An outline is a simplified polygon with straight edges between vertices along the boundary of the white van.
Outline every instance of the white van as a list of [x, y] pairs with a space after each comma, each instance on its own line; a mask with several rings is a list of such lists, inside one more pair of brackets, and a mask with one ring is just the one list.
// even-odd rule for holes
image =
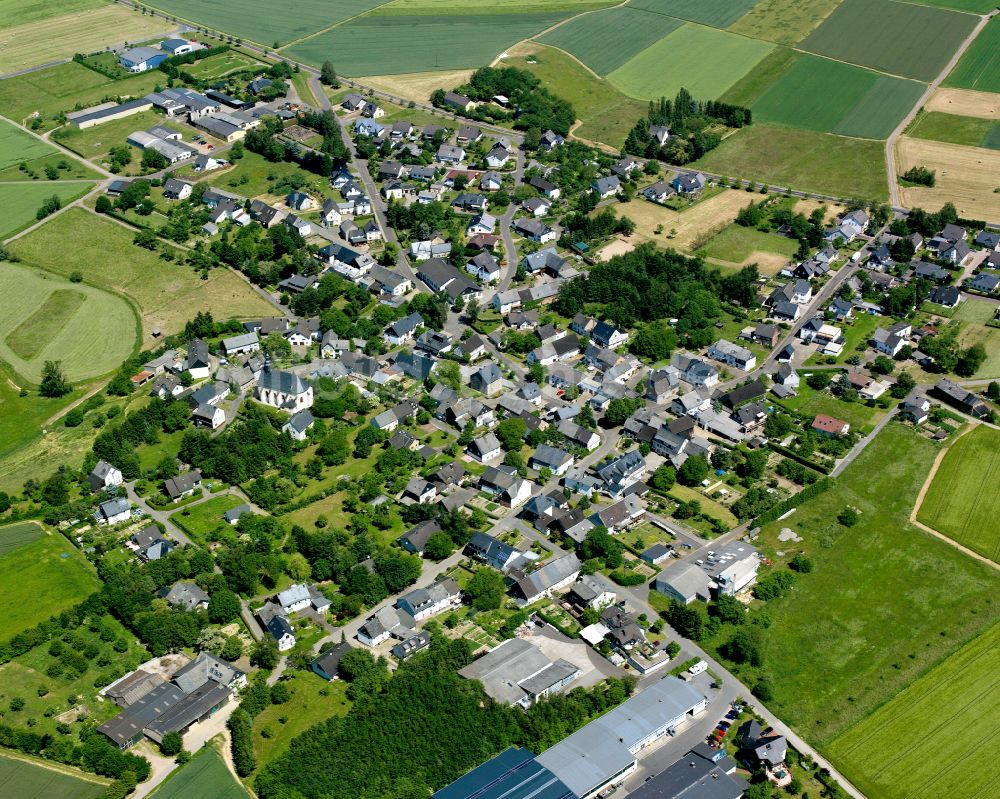
[[689, 668], [687, 672], [692, 678], [708, 670], [708, 664], [703, 660], [699, 660]]

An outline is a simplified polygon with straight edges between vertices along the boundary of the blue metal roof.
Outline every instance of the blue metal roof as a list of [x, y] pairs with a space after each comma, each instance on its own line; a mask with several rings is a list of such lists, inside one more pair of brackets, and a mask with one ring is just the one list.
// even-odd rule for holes
[[432, 799], [576, 799], [575, 795], [552, 773], [537, 762], [529, 750], [511, 748], [484, 763], [435, 793]]

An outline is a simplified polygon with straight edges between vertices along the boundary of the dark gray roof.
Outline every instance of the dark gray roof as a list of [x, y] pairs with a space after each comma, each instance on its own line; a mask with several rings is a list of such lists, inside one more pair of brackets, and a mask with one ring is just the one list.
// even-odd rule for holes
[[304, 393], [308, 390], [308, 386], [302, 378], [295, 374], [284, 371], [278, 371], [266, 370], [261, 373], [259, 380], [259, 387], [296, 395]]

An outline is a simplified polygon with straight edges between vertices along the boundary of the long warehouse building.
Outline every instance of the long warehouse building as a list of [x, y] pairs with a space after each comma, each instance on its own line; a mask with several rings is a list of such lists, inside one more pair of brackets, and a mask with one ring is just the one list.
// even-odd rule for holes
[[617, 784], [637, 768], [636, 753], [659, 739], [705, 709], [707, 705], [707, 698], [692, 686], [678, 678], [668, 676], [656, 682], [539, 755], [535, 760], [558, 778], [580, 799], [589, 799], [613, 784]]

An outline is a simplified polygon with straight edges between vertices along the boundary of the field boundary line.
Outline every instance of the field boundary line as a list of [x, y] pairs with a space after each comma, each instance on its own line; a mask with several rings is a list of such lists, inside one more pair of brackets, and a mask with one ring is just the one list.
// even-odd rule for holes
[[573, 20], [589, 14], [625, 7], [629, 7], [633, 10], [642, 11], [646, 10], [630, 6], [630, 0], [623, 0], [623, 2], [613, 5], [598, 9], [587, 10], [559, 21], [552, 25], [548, 28], [521, 42], [517, 43], [518, 44], [528, 41], [533, 41], [542, 36]]
[[[942, 449], [937, 455], [929, 473], [917, 496], [914, 506], [910, 513], [910, 522], [919, 529], [941, 540], [972, 558], [987, 565], [996, 571], [1000, 571], [1000, 564], [974, 551], [922, 522], [918, 521], [917, 514], [922, 505], [935, 475], [944, 457], [954, 444], [954, 440], [949, 446]], [[978, 423], [970, 423], [955, 441], [962, 437], [976, 427]]]
[[884, 157], [886, 161], [890, 206], [898, 206], [901, 198], [898, 179], [897, 158], [897, 144], [900, 137], [919, 112], [956, 67], [961, 59], [986, 27], [990, 20], [999, 12], [996, 8], [991, 12], [980, 16], [979, 21], [966, 38], [960, 44], [940, 74], [927, 85], [927, 89], [907, 115], [900, 122], [887, 138], [885, 142]]
[[89, 773], [69, 766], [40, 758], [33, 758], [14, 749], [3, 748], [0, 752], [0, 756], [43, 768], [50, 771], [72, 777], [104, 787], [111, 785], [110, 781], [102, 779], [98, 775]]
[[341, 26], [360, 17], [365, 16], [382, 7], [391, 4], [395, 0], [387, 0], [366, 10], [302, 37], [290, 41], [277, 48], [280, 51], [308, 40]]

